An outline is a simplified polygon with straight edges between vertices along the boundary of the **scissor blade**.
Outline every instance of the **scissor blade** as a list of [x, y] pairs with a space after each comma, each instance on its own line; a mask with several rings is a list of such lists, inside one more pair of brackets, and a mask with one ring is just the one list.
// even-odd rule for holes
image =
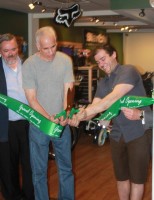
[[69, 87], [67, 94], [67, 106], [66, 110], [67, 112], [71, 110], [73, 106], [74, 102], [74, 97], [75, 91], [74, 86], [71, 90]]

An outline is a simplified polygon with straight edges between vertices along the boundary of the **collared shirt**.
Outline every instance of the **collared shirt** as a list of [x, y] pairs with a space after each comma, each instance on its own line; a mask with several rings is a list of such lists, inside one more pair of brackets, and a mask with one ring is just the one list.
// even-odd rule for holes
[[[133, 66], [129, 65], [125, 65], [123, 66], [118, 64], [114, 70], [110, 75], [111, 76], [106, 76], [101, 80], [99, 82], [95, 96], [96, 97], [103, 98], [110, 93], [111, 93], [115, 86], [119, 84], [129, 84], [134, 86], [126, 95], [142, 96], [146, 96], [145, 90], [143, 86], [143, 82], [139, 73]], [[122, 135], [124, 139], [127, 142], [131, 141], [143, 135], [145, 131], [147, 128], [147, 126], [142, 124], [141, 120], [129, 120], [124, 116], [123, 112], [120, 112], [119, 115], [112, 120], [113, 123], [112, 130], [110, 135], [114, 140], [119, 141], [121, 137]], [[144, 106], [144, 110], [150, 110], [149, 106], [145, 107]]]
[[[18, 61], [17, 68], [18, 69], [14, 70], [7, 65], [3, 59], [2, 59], [4, 71], [6, 79], [7, 89], [7, 94], [8, 96], [18, 100], [22, 102], [23, 103], [28, 104], [27, 99], [26, 99], [24, 91], [22, 87], [22, 75], [21, 71], [22, 65], [20, 58], [18, 58]], [[9, 110], [9, 119], [10, 121], [14, 121], [23, 119], [23, 117], [18, 114], [10, 109]]]

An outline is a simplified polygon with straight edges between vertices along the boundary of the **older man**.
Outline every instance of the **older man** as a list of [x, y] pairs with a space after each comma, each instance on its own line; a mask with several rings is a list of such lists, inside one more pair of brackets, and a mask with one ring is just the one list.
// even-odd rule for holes
[[[0, 104], [0, 176], [2, 187], [2, 192], [6, 200], [19, 200], [23, 198], [27, 200], [34, 200], [34, 194], [32, 180], [29, 151], [29, 144], [28, 133], [29, 125], [28, 121], [13, 111], [7, 108]], [[7, 95], [20, 101], [27, 104], [28, 103], [25, 96], [24, 91], [22, 88], [22, 76], [21, 72], [22, 64], [20, 59], [18, 55], [18, 47], [16, 37], [9, 33], [0, 36], [0, 52], [1, 56], [0, 61], [0, 93]], [[22, 172], [22, 186], [21, 183], [21, 179], [19, 171], [19, 166], [21, 166]]]

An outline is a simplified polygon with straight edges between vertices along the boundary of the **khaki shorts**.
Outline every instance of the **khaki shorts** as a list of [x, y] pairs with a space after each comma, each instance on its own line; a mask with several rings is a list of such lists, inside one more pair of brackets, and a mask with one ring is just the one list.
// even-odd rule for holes
[[114, 170], [117, 181], [122, 181], [129, 180], [134, 183], [139, 184], [143, 184], [146, 182], [149, 164], [150, 159], [151, 155], [150, 156], [151, 148], [150, 143], [152, 140], [152, 131], [147, 131], [143, 136], [127, 143], [126, 144], [122, 138], [119, 142], [118, 142], [110, 138], [111, 150]]

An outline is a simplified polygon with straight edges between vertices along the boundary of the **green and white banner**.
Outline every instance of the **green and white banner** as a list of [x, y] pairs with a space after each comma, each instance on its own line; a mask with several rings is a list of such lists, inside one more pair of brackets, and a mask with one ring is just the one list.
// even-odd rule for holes
[[133, 108], [137, 108], [147, 106], [154, 104], [154, 98], [143, 97], [139, 96], [125, 96], [123, 97], [118, 100], [111, 106], [102, 114], [97, 118], [94, 119], [97, 120], [110, 120], [114, 117], [116, 117], [119, 113], [122, 107]]
[[[27, 105], [17, 100], [2, 94], [0, 94], [0, 103], [19, 114], [46, 134], [50, 136], [59, 138], [61, 135], [64, 128], [64, 127], [51, 121]], [[94, 119], [97, 120], [110, 120], [118, 115], [122, 107], [133, 108], [135, 108], [147, 106], [154, 104], [154, 98], [143, 97], [139, 96], [124, 96], [118, 100], [107, 110], [97, 118]], [[72, 108], [68, 116], [67, 115], [66, 111], [64, 110], [58, 114], [57, 114], [55, 118], [58, 118], [62, 116], [65, 118], [67, 117], [70, 118], [80, 110], [73, 108]]]
[[60, 137], [62, 132], [64, 128], [64, 127], [60, 125], [53, 122], [52, 122], [36, 111], [27, 105], [17, 100], [7, 96], [0, 94], [0, 103], [12, 110], [14, 111], [23, 117], [38, 128], [46, 134], [50, 136], [59, 138]]

